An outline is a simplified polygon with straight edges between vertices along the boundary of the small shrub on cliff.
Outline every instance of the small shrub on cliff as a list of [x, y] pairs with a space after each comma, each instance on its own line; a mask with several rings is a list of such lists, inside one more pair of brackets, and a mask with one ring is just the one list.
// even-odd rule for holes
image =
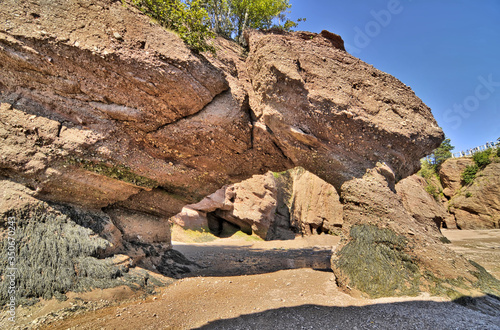
[[186, 44], [196, 51], [214, 51], [213, 47], [207, 43], [207, 39], [215, 37], [214, 33], [210, 31], [208, 14], [203, 5], [203, 1], [197, 0], [190, 0], [183, 2], [179, 0], [132, 0], [132, 3], [136, 6], [143, 12], [154, 19], [160, 24], [166, 28], [176, 31]]
[[439, 193], [437, 189], [434, 185], [430, 184], [429, 184], [425, 187], [425, 191], [430, 194], [430, 195], [434, 197], [434, 199], [438, 199], [439, 195]]
[[470, 165], [468, 166], [467, 166], [461, 175], [461, 178], [463, 182], [467, 185], [471, 184], [474, 180], [476, 177], [477, 172], [479, 171], [479, 167], [476, 165]]
[[417, 173], [424, 178], [427, 184], [425, 188], [426, 192], [435, 198], [433, 199], [439, 200], [439, 197], [442, 192], [440, 188], [436, 186], [434, 182], [439, 182], [440, 180], [439, 175], [436, 170], [435, 166], [429, 162], [424, 159], [421, 163], [421, 170]]
[[491, 163], [490, 154], [491, 156], [492, 150], [493, 149], [486, 149], [486, 150], [478, 152], [473, 155], [473, 159], [476, 164], [479, 168], [479, 169], [483, 169], [484, 168]]
[[478, 171], [483, 169], [492, 162], [490, 157], [492, 153], [492, 148], [482, 151], [478, 152], [473, 155], [473, 159], [475, 163], [474, 165], [467, 166], [461, 175], [462, 182], [468, 185], [472, 183], [476, 177]]

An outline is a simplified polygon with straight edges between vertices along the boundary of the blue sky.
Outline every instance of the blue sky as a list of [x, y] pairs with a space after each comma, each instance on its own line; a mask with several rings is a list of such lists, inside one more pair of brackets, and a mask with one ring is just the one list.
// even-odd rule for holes
[[290, 16], [293, 20], [304, 16], [308, 21], [300, 23], [298, 30], [317, 32], [325, 29], [343, 36], [348, 52], [379, 69], [393, 75], [407, 85], [431, 108], [435, 118], [455, 147], [456, 153], [500, 138], [500, 0], [372, 0], [290, 0], [292, 7]]

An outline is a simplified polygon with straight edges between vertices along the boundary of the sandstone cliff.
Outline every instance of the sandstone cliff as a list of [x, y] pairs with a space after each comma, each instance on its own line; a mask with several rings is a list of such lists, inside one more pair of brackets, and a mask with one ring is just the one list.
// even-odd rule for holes
[[[251, 31], [246, 34], [249, 46], [248, 53], [228, 40], [216, 39], [217, 56], [192, 53], [175, 34], [161, 28], [126, 2], [109, 0], [53, 1], [5, 0], [0, 8], [1, 142], [0, 176], [8, 182], [16, 182], [30, 189], [30, 196], [60, 210], [80, 228], [89, 228], [114, 246], [88, 251], [90, 260], [118, 253], [129, 254], [136, 261], [162, 274], [171, 275], [185, 267], [172, 264], [169, 254], [170, 237], [166, 219], [180, 211], [183, 205], [196, 202], [225, 185], [241, 181], [254, 175], [301, 166], [339, 189], [344, 206], [345, 231], [350, 241], [355, 235], [347, 231], [358, 221], [355, 209], [366, 202], [361, 191], [349, 192], [351, 187], [383, 189], [379, 202], [359, 210], [369, 223], [384, 228], [395, 220], [385, 203], [394, 203], [409, 229], [390, 228], [418, 246], [413, 256], [420, 258], [417, 267], [442, 277], [451, 276], [449, 271], [440, 272], [438, 264], [427, 263], [431, 254], [442, 252], [437, 232], [426, 233], [402, 207], [394, 191], [394, 182], [417, 171], [420, 159], [439, 145], [443, 136], [428, 107], [405, 84], [346, 53], [341, 38], [331, 33], [266, 33]], [[379, 162], [386, 163], [383, 177], [371, 182], [365, 173]], [[20, 226], [45, 227], [38, 215], [31, 217], [16, 212], [21, 219]], [[341, 285], [349, 283], [350, 273], [338, 277]], [[473, 282], [466, 266], [458, 273]], [[456, 258], [461, 266], [462, 259], [445, 251], [450, 263]], [[307, 209], [296, 207], [304, 218], [311, 217]], [[312, 217], [313, 229], [318, 228], [320, 219]], [[2, 223], [10, 215], [10, 211], [1, 213]], [[94, 221], [80, 222], [83, 213]], [[53, 281], [46, 286], [59, 290]], [[336, 269], [343, 269], [342, 263], [336, 263]], [[137, 224], [148, 224], [146, 230]]]
[[443, 165], [440, 171], [441, 180], [445, 188], [443, 192], [449, 200], [446, 203], [447, 207], [457, 226], [462, 229], [485, 229], [500, 228], [500, 163], [494, 162], [488, 165], [482, 170], [477, 173], [476, 178], [471, 185], [465, 185], [461, 179], [461, 175], [467, 165], [471, 165], [474, 163], [472, 159], [466, 158], [448, 159]]

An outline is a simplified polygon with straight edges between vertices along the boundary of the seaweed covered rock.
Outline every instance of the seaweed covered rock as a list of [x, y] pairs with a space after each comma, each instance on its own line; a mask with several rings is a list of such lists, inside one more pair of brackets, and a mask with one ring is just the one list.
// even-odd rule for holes
[[[142, 241], [134, 247], [132, 241], [123, 240], [121, 231], [109, 229], [114, 226], [106, 214], [84, 211], [80, 209], [61, 205], [50, 205], [33, 197], [34, 192], [19, 184], [6, 180], [0, 180], [0, 234], [2, 238], [0, 245], [1, 254], [0, 261], [0, 289], [0, 305], [4, 304], [10, 299], [9, 286], [15, 286], [16, 301], [22, 304], [33, 298], [62, 298], [67, 291], [80, 292], [98, 288], [106, 288], [127, 285], [135, 289], [147, 289], [151, 287], [164, 285], [169, 279], [152, 273], [144, 268], [156, 270], [158, 274], [174, 277], [181, 273], [187, 272], [195, 265], [184, 258], [175, 257], [170, 250], [170, 235], [166, 240], [168, 245], [154, 244]], [[134, 249], [142, 252], [143, 258], [131, 258]], [[126, 261], [112, 256], [120, 253], [127, 254]]]
[[[343, 229], [345, 237], [332, 257], [332, 268], [336, 276], [339, 286], [349, 292], [364, 294], [373, 297], [416, 294], [422, 290], [436, 294], [447, 295], [453, 299], [481, 289], [484, 284], [481, 268], [474, 265], [447, 248], [437, 226], [424, 226], [406, 211], [402, 202], [395, 190], [394, 174], [388, 166], [380, 164], [375, 168], [368, 170], [364, 177], [346, 182], [342, 187], [341, 198], [344, 204], [344, 220]], [[497, 296], [500, 292], [500, 281], [494, 279], [488, 291]]]
[[[2, 275], [0, 301], [2, 305], [9, 299], [8, 288], [11, 284], [11, 275], [14, 274], [14, 286], [16, 290], [17, 300], [22, 303], [25, 299], [43, 297], [47, 299], [60, 295], [68, 291], [80, 291], [92, 288], [104, 288], [124, 284], [119, 278], [127, 271], [125, 269], [114, 265], [111, 260], [96, 258], [100, 253], [105, 250], [109, 243], [105, 240], [95, 236], [92, 230], [80, 226], [66, 216], [51, 207], [46, 203], [33, 198], [27, 189], [17, 184], [2, 180], [0, 184], [4, 195], [0, 211], [0, 220], [3, 238], [0, 247], [2, 253], [0, 261]], [[13, 238], [12, 244], [9, 238]]]

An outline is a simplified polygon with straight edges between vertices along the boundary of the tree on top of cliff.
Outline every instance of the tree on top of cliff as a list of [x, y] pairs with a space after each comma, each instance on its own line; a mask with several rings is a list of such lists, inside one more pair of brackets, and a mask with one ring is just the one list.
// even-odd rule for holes
[[183, 40], [188, 45], [193, 49], [198, 51], [215, 50], [206, 41], [207, 38], [215, 37], [210, 28], [208, 13], [204, 7], [204, 0], [189, 0], [185, 1], [177, 0], [132, 0], [132, 3], [149, 16], [156, 20], [160, 24], [166, 28], [176, 31]]
[[[204, 51], [214, 49], [207, 43], [207, 39], [214, 37], [214, 32], [227, 38], [233, 38], [241, 44], [243, 43], [242, 34], [246, 28], [260, 29], [279, 28], [287, 31], [297, 26], [296, 22], [290, 20], [286, 17], [291, 7], [288, 0], [167, 0], [132, 0], [132, 3], [163, 26], [177, 32], [184, 41], [195, 50]], [[306, 19], [298, 19], [302, 21]]]
[[[243, 32], [246, 28], [260, 29], [279, 28], [287, 30], [297, 26], [296, 22], [289, 20], [286, 16], [291, 6], [288, 0], [205, 0], [205, 7], [210, 17], [211, 27], [215, 32], [229, 38], [233, 38], [240, 43], [243, 41], [241, 37]], [[302, 18], [297, 21], [302, 21]]]
[[455, 147], [451, 145], [451, 140], [448, 138], [446, 138], [437, 149], [436, 148], [430, 156], [431, 160], [432, 158], [432, 163], [436, 169], [440, 169], [439, 168], [444, 161], [452, 157], [452, 153], [451, 152]]

